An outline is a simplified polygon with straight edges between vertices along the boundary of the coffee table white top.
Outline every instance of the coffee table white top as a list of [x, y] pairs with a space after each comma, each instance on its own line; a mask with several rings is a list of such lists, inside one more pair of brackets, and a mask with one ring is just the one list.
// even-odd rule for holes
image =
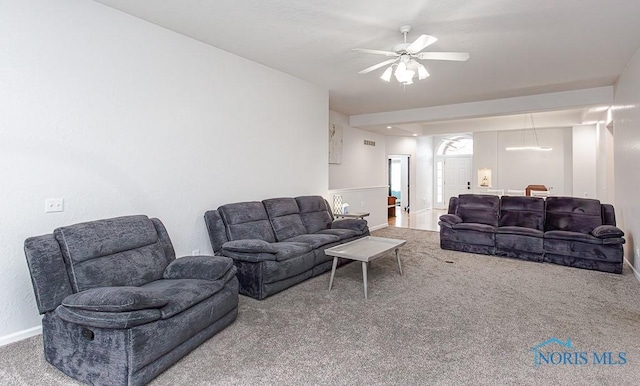
[[369, 236], [363, 238], [327, 249], [325, 251], [325, 255], [344, 258], [360, 261], [368, 262], [382, 256], [388, 252], [397, 249], [406, 244], [406, 240], [393, 239]]

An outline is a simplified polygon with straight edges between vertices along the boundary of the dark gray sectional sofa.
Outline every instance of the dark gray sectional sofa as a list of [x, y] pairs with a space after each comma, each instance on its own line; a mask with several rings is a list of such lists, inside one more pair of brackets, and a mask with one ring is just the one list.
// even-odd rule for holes
[[601, 204], [598, 200], [568, 197], [550, 197], [546, 199], [531, 197], [516, 197], [466, 194], [451, 198], [448, 213], [439, 218], [441, 248], [445, 249], [510, 257], [533, 261], [541, 261], [575, 267], [615, 273], [622, 273], [624, 234], [616, 225], [614, 207], [608, 204]]
[[221, 256], [192, 256], [176, 259], [173, 247], [163, 224], [157, 219], [150, 219], [145, 216], [127, 216], [72, 225], [56, 229], [53, 234], [27, 238], [24, 246], [38, 308], [43, 317], [44, 354], [47, 361], [66, 374], [83, 382], [96, 385], [144, 385], [216, 333], [233, 323], [237, 315], [238, 285], [232, 260]]
[[232, 258], [238, 270], [237, 276], [240, 284], [240, 293], [259, 299], [263, 299], [309, 278], [331, 270], [333, 258], [325, 256], [324, 249], [369, 235], [369, 231], [366, 220], [360, 219], [335, 220], [328, 204], [322, 196], [303, 196], [292, 198], [274, 198], [261, 201], [235, 203], [224, 205], [215, 210], [207, 211], [204, 215], [212, 247], [216, 255], [221, 255]]

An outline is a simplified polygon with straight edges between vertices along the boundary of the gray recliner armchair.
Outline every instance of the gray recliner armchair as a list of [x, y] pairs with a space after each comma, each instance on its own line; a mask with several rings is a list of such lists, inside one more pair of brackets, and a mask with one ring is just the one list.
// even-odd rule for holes
[[138, 385], [147, 383], [206, 340], [233, 322], [237, 317], [238, 287], [235, 268], [231, 259], [220, 256], [191, 256], [177, 259], [167, 232], [160, 221], [143, 216], [127, 216], [72, 225], [56, 229], [53, 234], [29, 238], [25, 242], [25, 252], [39, 311], [43, 315], [43, 336], [45, 357], [47, 361], [71, 377], [90, 384], [115, 385]]

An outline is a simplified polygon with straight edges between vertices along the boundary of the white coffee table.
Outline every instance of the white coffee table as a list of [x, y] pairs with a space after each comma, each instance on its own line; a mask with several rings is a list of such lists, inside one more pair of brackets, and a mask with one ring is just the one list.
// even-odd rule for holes
[[344, 258], [363, 262], [362, 266], [364, 290], [365, 299], [368, 299], [367, 288], [367, 270], [369, 262], [383, 256], [394, 249], [400, 274], [403, 275], [402, 270], [399, 252], [399, 248], [406, 244], [406, 240], [391, 239], [371, 236], [368, 236], [363, 238], [327, 249], [325, 250], [325, 254], [334, 257], [329, 286], [329, 290], [331, 290], [337, 266], [338, 258]]

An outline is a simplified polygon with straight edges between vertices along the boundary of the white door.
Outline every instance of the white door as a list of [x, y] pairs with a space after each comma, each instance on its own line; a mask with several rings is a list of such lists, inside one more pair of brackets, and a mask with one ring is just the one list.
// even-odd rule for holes
[[445, 208], [448, 207], [450, 197], [457, 196], [460, 194], [472, 193], [471, 186], [471, 175], [472, 157], [446, 157], [444, 163], [444, 185], [445, 197], [444, 204]]

